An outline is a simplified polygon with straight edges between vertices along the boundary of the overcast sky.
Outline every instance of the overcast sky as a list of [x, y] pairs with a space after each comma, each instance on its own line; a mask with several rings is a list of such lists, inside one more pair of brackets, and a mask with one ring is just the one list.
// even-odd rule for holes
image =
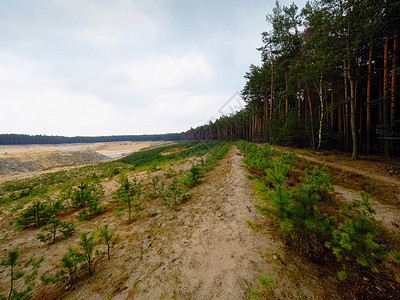
[[[260, 53], [255, 49], [262, 45], [261, 32], [270, 28], [265, 19], [266, 14], [271, 13], [276, 1], [258, 0], [141, 0], [0, 0], [0, 133], [18, 133], [75, 136], [80, 134], [88, 136], [180, 132], [203, 124], [225, 112], [221, 107], [237, 92], [242, 89], [245, 81], [243, 77], [251, 64], [260, 64]], [[300, 10], [305, 1], [295, 1]], [[289, 5], [294, 1], [279, 1], [284, 5]]]

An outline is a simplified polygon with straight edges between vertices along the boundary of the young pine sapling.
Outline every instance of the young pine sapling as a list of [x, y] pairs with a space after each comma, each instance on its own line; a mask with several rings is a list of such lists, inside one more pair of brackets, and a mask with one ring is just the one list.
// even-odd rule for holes
[[95, 243], [94, 236], [93, 234], [88, 235], [87, 233], [82, 233], [80, 237], [80, 240], [79, 245], [83, 252], [84, 257], [87, 264], [89, 275], [92, 275], [94, 271], [95, 263], [95, 259], [93, 256], [93, 252]]
[[[29, 293], [33, 290], [34, 283], [30, 283], [36, 278], [38, 273], [38, 269], [41, 263], [45, 259], [42, 257], [37, 260], [32, 257], [24, 264], [24, 268], [25, 267], [31, 266], [31, 271], [27, 274], [21, 270], [15, 271], [20, 253], [17, 249], [13, 249], [8, 252], [7, 259], [1, 261], [0, 265], [10, 267], [10, 290], [7, 298], [0, 294], [0, 298], [11, 299], [20, 299], [29, 298]], [[25, 276], [25, 284], [29, 284], [22, 291], [18, 291], [15, 287], [16, 281]]]
[[81, 270], [81, 264], [86, 261], [85, 260], [85, 256], [77, 250], [70, 247], [69, 247], [67, 252], [64, 255], [61, 261], [60, 267], [61, 269], [60, 273], [56, 276], [62, 275], [66, 273], [68, 273], [68, 280], [72, 287], [76, 283], [79, 273]]
[[67, 238], [71, 236], [75, 231], [75, 229], [76, 225], [72, 223], [69, 223], [53, 216], [49, 221], [47, 225], [42, 227], [41, 230], [45, 233], [38, 234], [36, 238], [42, 242], [46, 242], [50, 240], [51, 240], [51, 245], [55, 243], [57, 237], [57, 233], [60, 232]]
[[103, 225], [105, 226], [100, 226], [98, 229], [98, 235], [101, 241], [102, 240], [107, 246], [107, 252], [108, 260], [110, 260], [110, 248], [117, 242], [118, 238], [118, 236], [115, 236], [114, 238], [115, 233], [109, 230], [108, 224]]

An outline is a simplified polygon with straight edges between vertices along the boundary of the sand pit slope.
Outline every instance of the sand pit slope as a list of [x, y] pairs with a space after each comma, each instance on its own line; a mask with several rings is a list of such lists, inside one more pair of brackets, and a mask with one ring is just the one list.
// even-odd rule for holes
[[0, 173], [1, 175], [19, 172], [29, 172], [47, 169], [57, 167], [78, 164], [83, 164], [102, 161], [109, 159], [107, 156], [98, 153], [92, 150], [77, 150], [75, 151], [71, 151], [51, 153], [39, 155], [28, 155], [20, 157], [16, 157], [0, 158]]

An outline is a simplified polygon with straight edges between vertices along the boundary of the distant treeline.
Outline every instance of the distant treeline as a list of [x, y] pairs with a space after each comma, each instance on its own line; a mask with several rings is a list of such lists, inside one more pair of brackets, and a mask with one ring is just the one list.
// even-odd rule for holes
[[79, 136], [73, 137], [57, 136], [37, 135], [15, 134], [0, 134], [0, 145], [10, 145], [33, 144], [51, 144], [74, 143], [91, 143], [102, 142], [125, 141], [172, 141], [179, 140], [183, 137], [181, 133], [170, 133], [166, 134], [140, 135], [126, 135], [104, 136], [91, 137]]

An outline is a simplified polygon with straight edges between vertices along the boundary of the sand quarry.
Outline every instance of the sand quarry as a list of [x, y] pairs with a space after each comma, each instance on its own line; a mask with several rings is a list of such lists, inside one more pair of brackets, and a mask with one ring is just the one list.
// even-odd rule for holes
[[81, 144], [29, 145], [0, 145], [0, 182], [5, 180], [22, 178], [26, 176], [38, 175], [44, 172], [53, 171], [57, 168], [74, 165], [80, 165], [113, 159], [121, 157], [148, 147], [160, 145], [166, 142], [137, 142], [123, 141], [121, 142], [93, 143]]

